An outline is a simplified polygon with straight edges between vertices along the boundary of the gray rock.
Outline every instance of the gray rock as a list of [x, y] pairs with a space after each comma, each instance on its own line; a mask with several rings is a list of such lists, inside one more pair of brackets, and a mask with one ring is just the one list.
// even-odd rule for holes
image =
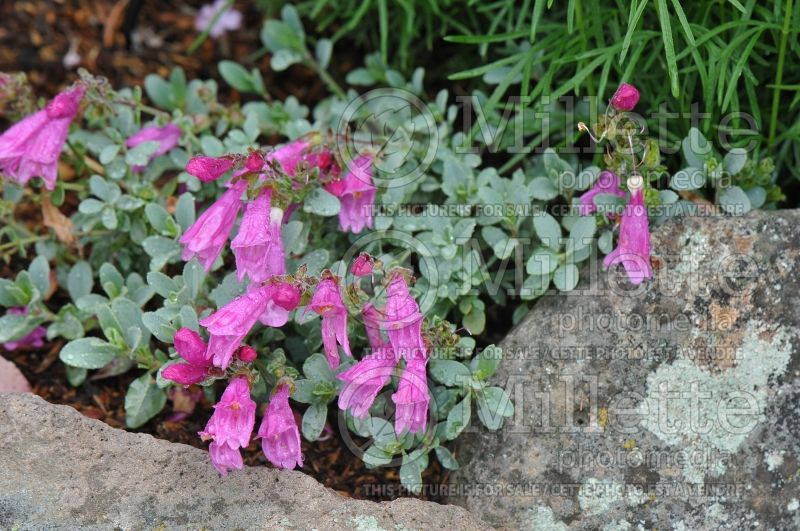
[[185, 445], [169, 443], [143, 434], [128, 433], [84, 417], [71, 407], [52, 405], [31, 394], [0, 394], [0, 529], [322, 529], [394, 530], [451, 528], [468, 530], [487, 529], [485, 525], [461, 508], [409, 499], [380, 503], [343, 498], [300, 472], [252, 467], [221, 478], [210, 464], [205, 452]]
[[687, 218], [670, 220], [655, 231], [652, 245], [659, 265], [654, 280], [635, 291], [617, 272], [605, 273], [597, 266], [575, 293], [546, 295], [504, 341], [504, 359], [495, 379], [515, 400], [515, 413], [497, 433], [472, 426], [456, 451], [462, 467], [451, 476], [450, 502], [464, 506], [495, 526], [528, 529], [676, 529], [800, 529], [800, 211], [756, 212], [740, 218]]

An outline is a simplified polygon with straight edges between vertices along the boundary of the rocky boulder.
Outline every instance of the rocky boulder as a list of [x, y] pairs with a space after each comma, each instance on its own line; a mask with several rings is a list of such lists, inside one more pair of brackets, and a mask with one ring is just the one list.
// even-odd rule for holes
[[468, 508], [491, 525], [517, 529], [676, 529], [800, 529], [800, 211], [754, 212], [744, 217], [673, 218], [653, 232], [655, 279], [635, 290], [618, 272], [607, 273], [595, 265], [574, 293], [545, 295], [504, 342], [504, 359], [494, 380], [515, 400], [515, 413], [497, 433], [471, 426], [456, 453], [462, 468], [451, 476], [450, 501]]
[[223, 478], [215, 471], [203, 451], [184, 445], [158, 440], [148, 435], [125, 432], [84, 417], [71, 407], [51, 405], [31, 394], [0, 394], [0, 529], [355, 529], [367, 531], [406, 529], [488, 529], [485, 525], [461, 508], [409, 499], [380, 503], [343, 498], [302, 473], [264, 468], [247, 468]]

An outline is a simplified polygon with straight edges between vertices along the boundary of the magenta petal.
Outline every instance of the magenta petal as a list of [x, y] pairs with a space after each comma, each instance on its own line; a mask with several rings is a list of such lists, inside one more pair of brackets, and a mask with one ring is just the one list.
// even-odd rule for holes
[[277, 328], [281, 327], [288, 322], [290, 312], [280, 306], [272, 299], [270, 299], [267, 304], [265, 309], [259, 317], [259, 321], [266, 326]]
[[422, 333], [422, 323], [423, 317], [416, 301], [409, 292], [405, 279], [402, 274], [395, 272], [387, 289], [388, 295], [382, 325], [386, 331], [391, 345], [397, 354], [402, 356], [408, 361], [420, 357], [427, 357], [427, 351]]
[[303, 464], [300, 442], [300, 436], [294, 415], [288, 402], [289, 392], [288, 388], [285, 384], [280, 386], [270, 400], [261, 425], [258, 431], [258, 435], [262, 440], [262, 449], [266, 457], [273, 465], [286, 469], [292, 469]]
[[183, 235], [179, 240], [184, 247], [182, 255], [183, 260], [189, 260], [196, 255], [206, 271], [209, 271], [214, 262], [221, 252], [236, 221], [241, 204], [241, 196], [247, 186], [247, 181], [239, 181], [233, 185], [213, 204], [209, 207]]
[[207, 346], [198, 333], [188, 328], [181, 328], [175, 333], [173, 341], [176, 350], [180, 356], [190, 364], [202, 367], [207, 367], [208, 363], [205, 356]]
[[384, 348], [367, 356], [352, 367], [338, 375], [337, 378], [345, 383], [339, 395], [338, 404], [339, 408], [343, 410], [350, 409], [353, 416], [359, 418], [363, 418], [368, 414], [369, 410], [378, 394], [388, 383], [394, 372], [398, 359], [391, 348]]
[[382, 336], [381, 327], [384, 317], [371, 303], [366, 303], [362, 310], [362, 315], [364, 322], [367, 338], [371, 348], [376, 351], [388, 345]]
[[395, 432], [399, 435], [406, 432], [419, 433], [426, 429], [429, 398], [426, 371], [427, 360], [423, 358], [416, 358], [406, 363], [406, 368], [401, 376], [397, 392], [392, 395], [392, 399], [396, 406], [395, 423]]
[[632, 191], [631, 200], [624, 210], [620, 224], [620, 232], [617, 247], [603, 260], [603, 265], [607, 268], [615, 264], [622, 263], [631, 282], [637, 285], [647, 279], [652, 277], [652, 271], [650, 265], [650, 256], [651, 250], [648, 214], [644, 202], [642, 188]]
[[193, 157], [187, 164], [185, 169], [188, 173], [196, 177], [205, 183], [216, 180], [233, 167], [233, 160], [226, 157], [218, 158], [203, 156]]
[[256, 403], [250, 398], [250, 387], [246, 377], [240, 376], [230, 381], [220, 400], [214, 407], [214, 412], [201, 436], [205, 438], [211, 438], [218, 443], [225, 443], [232, 447], [245, 447], [249, 445], [255, 422]]
[[162, 377], [182, 385], [191, 385], [199, 383], [205, 380], [208, 376], [208, 368], [185, 363], [176, 363], [165, 368], [162, 372]]
[[44, 340], [46, 337], [46, 327], [38, 326], [25, 336], [19, 339], [2, 343], [3, 348], [9, 351], [13, 351], [20, 348], [25, 348], [29, 347], [34, 348], [41, 348], [44, 344]]
[[373, 228], [373, 208], [376, 192], [372, 179], [373, 166], [371, 156], [359, 156], [354, 159], [346, 175], [341, 184], [333, 183], [328, 187], [329, 191], [335, 191], [339, 197], [341, 205], [339, 217], [341, 231], [359, 233], [366, 227]]
[[[179, 127], [171, 122], [162, 127], [154, 126], [147, 126], [126, 140], [126, 147], [133, 148], [145, 142], [157, 142], [159, 147], [150, 155], [149, 160], [151, 160], [166, 153], [175, 147], [178, 143], [181, 135], [181, 131]], [[144, 168], [140, 166], [136, 166], [133, 171], [142, 171]]]
[[244, 466], [239, 447], [232, 447], [226, 444], [221, 444], [216, 442], [212, 442], [209, 447], [209, 455], [213, 465], [223, 476], [227, 476], [229, 470], [234, 469], [241, 470]]
[[247, 335], [255, 323], [264, 312], [269, 304], [271, 291], [269, 286], [252, 290], [241, 296], [236, 298], [212, 314], [200, 321], [200, 325], [207, 329], [210, 337], [206, 354], [207, 359], [211, 358], [215, 366], [222, 368], [227, 368], [236, 350]]
[[284, 173], [290, 176], [294, 176], [297, 170], [297, 166], [303, 157], [303, 153], [311, 146], [307, 139], [298, 139], [281, 147], [269, 154], [265, 159], [269, 162], [277, 162], [280, 166]]
[[270, 208], [271, 191], [267, 189], [261, 193], [257, 199], [253, 201], [247, 206], [239, 228], [239, 232], [233, 240], [231, 246], [236, 258], [237, 278], [241, 281], [247, 276], [254, 282], [262, 282], [276, 275], [285, 275], [285, 255], [281, 238], [281, 231], [283, 212], [280, 208]]
[[82, 86], [59, 94], [43, 109], [25, 118], [13, 126], [0, 136], [0, 169], [18, 183], [25, 184], [33, 177], [41, 177], [47, 189], [51, 190], [55, 188], [57, 177], [57, 163], [67, 137], [70, 125], [76, 114], [85, 90]]
[[348, 356], [352, 357], [347, 332], [347, 311], [340, 294], [337, 282], [327, 277], [318, 284], [310, 304], [311, 308], [322, 317], [321, 331], [325, 353], [331, 369], [339, 366], [339, 354], [337, 345], [341, 345], [343, 350]]
[[625, 192], [620, 189], [620, 184], [619, 177], [614, 173], [610, 171], [602, 171], [592, 187], [592, 188], [580, 196], [579, 214], [584, 216], [589, 215], [596, 211], [597, 207], [594, 203], [594, 199], [597, 195], [604, 194], [611, 194], [620, 197], [625, 197]]

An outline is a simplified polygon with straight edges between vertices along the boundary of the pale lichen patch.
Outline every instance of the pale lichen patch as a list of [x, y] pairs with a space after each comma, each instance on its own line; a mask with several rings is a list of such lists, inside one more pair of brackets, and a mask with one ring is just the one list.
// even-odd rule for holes
[[[791, 346], [787, 332], [781, 328], [774, 329], [760, 322], [751, 321], [743, 334], [743, 340], [736, 352], [736, 366], [716, 375], [686, 359], [679, 359], [669, 364], [662, 365], [647, 377], [647, 391], [645, 399], [639, 406], [638, 411], [642, 416], [642, 425], [665, 443], [685, 448], [688, 452], [703, 453], [710, 449], [733, 454], [762, 419], [767, 399], [767, 385], [770, 378], [784, 373], [791, 356]], [[717, 476], [725, 472], [726, 459], [711, 459], [706, 462], [687, 462], [682, 470], [685, 480], [700, 484], [706, 475]]]

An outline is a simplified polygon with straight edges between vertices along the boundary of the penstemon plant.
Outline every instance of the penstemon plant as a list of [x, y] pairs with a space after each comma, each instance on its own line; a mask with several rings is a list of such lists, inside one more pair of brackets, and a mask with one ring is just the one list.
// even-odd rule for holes
[[[605, 171], [549, 149], [526, 158], [509, 176], [486, 164], [478, 153], [461, 149], [468, 137], [455, 126], [459, 110], [444, 89], [426, 103], [421, 68], [408, 80], [373, 56], [347, 77], [351, 83], [378, 89], [364, 94], [340, 87], [326, 69], [331, 61], [331, 42], [319, 39], [312, 54], [296, 12], [288, 5], [281, 20], [268, 20], [261, 35], [276, 70], [298, 63], [317, 71], [332, 93], [310, 110], [293, 97], [273, 101], [259, 73], [226, 60], [218, 67], [227, 84], [255, 98], [239, 106], [219, 103], [215, 81], [187, 80], [179, 68], [166, 79], [153, 74], [145, 79], [146, 104], [139, 88], [115, 91], [90, 74], [0, 136], [0, 168], [6, 177], [0, 209], [0, 257], [24, 259], [33, 243], [37, 257], [13, 279], [0, 279], [0, 304], [9, 309], [0, 320], [0, 339], [7, 349], [65, 339], [60, 355], [71, 383], [138, 370], [125, 401], [127, 426], [138, 429], [165, 407], [170, 387], [200, 385], [216, 407], [201, 437], [208, 442], [212, 462], [223, 473], [242, 466], [240, 450], [252, 441], [259, 403], [267, 406], [257, 433], [268, 461], [284, 469], [303, 465], [299, 437], [314, 441], [330, 428], [329, 405], [337, 402], [340, 433], [368, 466], [399, 465], [402, 484], [416, 492], [432, 451], [447, 469], [459, 466], [445, 446], [477, 419], [495, 431], [515, 410], [506, 391], [489, 383], [503, 353], [485, 340], [488, 305], [512, 306], [514, 323], [551, 287], [568, 292], [577, 286], [582, 267], [599, 249], [608, 268], [620, 263], [633, 284], [651, 279], [649, 226], [703, 203], [736, 212], [774, 205], [780, 195], [769, 160], [752, 161], [738, 151], [719, 157], [692, 132], [683, 147], [688, 170], [669, 177], [660, 159], [658, 144], [644, 136], [631, 113], [639, 98], [636, 89], [623, 83], [605, 114], [581, 129], [606, 146]], [[32, 233], [14, 218], [15, 207], [24, 200], [39, 205], [50, 234]], [[0, 101], [26, 100], [24, 79], [8, 77]], [[72, 171], [55, 179], [60, 156]], [[69, 300], [54, 311], [58, 286]], [[487, 121], [495, 127], [502, 117], [488, 112]], [[292, 409], [305, 408], [298, 427]], [[70, 218], [60, 211], [77, 204]]]

